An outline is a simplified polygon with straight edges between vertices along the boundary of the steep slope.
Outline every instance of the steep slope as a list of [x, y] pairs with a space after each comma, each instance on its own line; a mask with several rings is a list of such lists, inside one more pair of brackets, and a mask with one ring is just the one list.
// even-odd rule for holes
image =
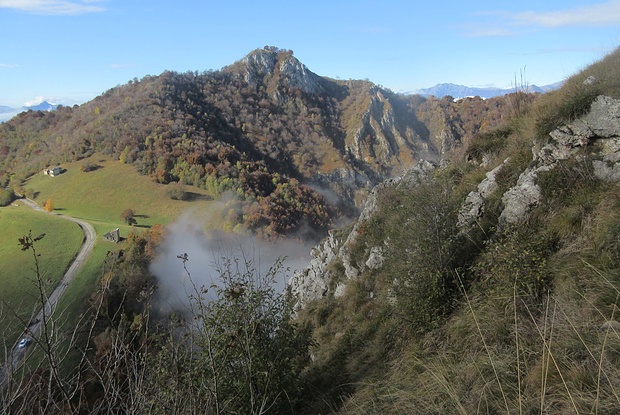
[[329, 237], [314, 248], [309, 267], [294, 276], [288, 286], [300, 321], [311, 326], [317, 344], [309, 377], [314, 388], [309, 413], [385, 413], [411, 412], [416, 413], [614, 413], [618, 407], [620, 331], [618, 312], [620, 305], [620, 260], [617, 231], [620, 224], [620, 175], [620, 77], [620, 49], [567, 81], [566, 86], [531, 103], [501, 128], [476, 134], [458, 157], [441, 166], [422, 161], [403, 175], [384, 182], [373, 189], [358, 220], [347, 228], [330, 231]]

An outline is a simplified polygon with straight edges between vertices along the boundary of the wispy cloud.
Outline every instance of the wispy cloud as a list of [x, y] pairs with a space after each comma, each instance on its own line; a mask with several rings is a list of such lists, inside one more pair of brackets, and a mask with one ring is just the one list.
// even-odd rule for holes
[[12, 64], [0, 63], [0, 68], [16, 68], [20, 66], [16, 64]]
[[96, 4], [101, 2], [98, 0], [37, 0], [0, 0], [0, 8], [6, 8], [18, 10], [33, 14], [52, 15], [79, 15], [88, 13], [101, 12], [105, 10], [102, 6]]
[[469, 36], [505, 36], [521, 34], [533, 30], [543, 28], [578, 27], [609, 26], [620, 25], [620, 0], [611, 0], [611, 1], [574, 8], [544, 12], [527, 11], [519, 12], [509, 12], [501, 11], [477, 13], [477, 16], [488, 17], [494, 21], [487, 23], [482, 27], [478, 26], [469, 30]]

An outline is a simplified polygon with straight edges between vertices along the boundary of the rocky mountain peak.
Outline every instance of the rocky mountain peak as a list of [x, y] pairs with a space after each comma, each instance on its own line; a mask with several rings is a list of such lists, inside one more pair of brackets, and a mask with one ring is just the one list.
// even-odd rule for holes
[[249, 84], [263, 82], [266, 76], [270, 76], [277, 77], [287, 85], [294, 88], [298, 88], [307, 93], [312, 94], [319, 94], [324, 92], [323, 81], [321, 77], [312, 72], [293, 55], [293, 51], [289, 50], [266, 46], [264, 49], [257, 49], [248, 54], [242, 61], [244, 65], [244, 70], [243, 77]]
[[242, 61], [245, 67], [244, 79], [249, 83], [255, 83], [262, 79], [266, 75], [274, 75], [277, 59], [277, 53], [269, 50], [257, 49], [248, 54]]

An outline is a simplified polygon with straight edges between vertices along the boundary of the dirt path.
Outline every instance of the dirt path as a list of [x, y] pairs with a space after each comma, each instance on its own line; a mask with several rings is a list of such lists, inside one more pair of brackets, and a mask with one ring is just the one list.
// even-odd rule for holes
[[[82, 220], [59, 214], [54, 215], [78, 224], [84, 232], [84, 240], [80, 250], [63, 277], [59, 284], [49, 296], [44, 306], [39, 311], [34, 319], [35, 323], [30, 325], [28, 329], [32, 337], [38, 337], [41, 332], [41, 325], [44, 318], [49, 319], [68, 286], [86, 261], [94, 246], [96, 235], [94, 228], [88, 223]], [[4, 385], [11, 367], [14, 369], [18, 367], [25, 354], [27, 347], [19, 349], [16, 345], [9, 353], [3, 367], [0, 367], [0, 387]], [[19, 199], [26, 205], [37, 211], [49, 214], [55, 214], [52, 212], [47, 212], [33, 201], [29, 199]]]

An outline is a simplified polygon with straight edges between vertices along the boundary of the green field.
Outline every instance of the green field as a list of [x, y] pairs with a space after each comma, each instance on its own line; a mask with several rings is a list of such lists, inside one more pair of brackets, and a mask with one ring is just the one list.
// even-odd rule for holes
[[[166, 185], [156, 183], [149, 177], [138, 174], [134, 167], [103, 156], [93, 156], [88, 159], [73, 163], [68, 163], [60, 166], [67, 171], [55, 177], [37, 174], [26, 181], [24, 187], [37, 192], [34, 200], [42, 206], [47, 199], [52, 199], [55, 209], [60, 213], [90, 221], [99, 235], [121, 225], [121, 231], [126, 233], [131, 227], [122, 228], [124, 224], [120, 217], [121, 213], [128, 208], [133, 209], [137, 216], [138, 227], [149, 227], [155, 224], [168, 224], [185, 211], [194, 210], [207, 212], [213, 203], [208, 196], [206, 191], [192, 186], [186, 186], [191, 200], [181, 201], [168, 198]], [[79, 167], [87, 161], [100, 165], [98, 169], [88, 172], [82, 172]]]
[[[83, 219], [92, 224], [97, 233], [95, 248], [85, 265], [68, 288], [65, 295], [58, 305], [57, 312], [66, 324], [76, 321], [102, 272], [102, 264], [108, 251], [119, 249], [120, 245], [103, 240], [103, 234], [117, 227], [121, 227], [121, 236], [158, 224], [168, 224], [185, 212], [193, 211], [206, 217], [214, 205], [204, 190], [191, 186], [186, 187], [191, 199], [186, 201], [173, 200], [168, 197], [166, 185], [155, 183], [151, 178], [138, 174], [133, 167], [107, 157], [97, 155], [83, 161], [61, 165], [65, 172], [55, 177], [37, 174], [26, 181], [22, 186], [35, 192], [35, 201], [41, 206], [51, 198], [56, 213]], [[53, 290], [79, 249], [84, 237], [79, 225], [54, 216], [35, 211], [17, 201], [12, 207], [0, 208], [0, 265], [0, 281], [2, 285], [0, 300], [4, 300], [0, 309], [0, 332], [7, 343], [13, 342], [24, 328], [23, 321], [28, 321], [38, 304], [36, 297], [36, 287], [32, 282], [34, 261], [31, 253], [22, 251], [16, 240], [31, 230], [34, 236], [44, 232], [47, 236], [37, 244], [43, 273], [49, 280], [48, 287]], [[128, 207], [136, 212], [137, 227], [127, 226], [119, 216]], [[98, 169], [88, 172], [81, 171], [80, 166], [88, 161], [100, 165]]]
[[10, 344], [24, 328], [22, 321], [28, 321], [40, 307], [38, 299], [38, 286], [36, 282], [35, 263], [32, 251], [22, 251], [17, 239], [32, 231], [33, 237], [45, 233], [45, 237], [36, 243], [35, 247], [39, 256], [40, 275], [45, 278], [45, 287], [50, 293], [57, 284], [81, 247], [84, 236], [80, 227], [76, 224], [53, 215], [37, 212], [26, 206], [21, 205], [0, 208], [0, 225], [2, 229], [0, 233], [0, 333], [5, 341]]

